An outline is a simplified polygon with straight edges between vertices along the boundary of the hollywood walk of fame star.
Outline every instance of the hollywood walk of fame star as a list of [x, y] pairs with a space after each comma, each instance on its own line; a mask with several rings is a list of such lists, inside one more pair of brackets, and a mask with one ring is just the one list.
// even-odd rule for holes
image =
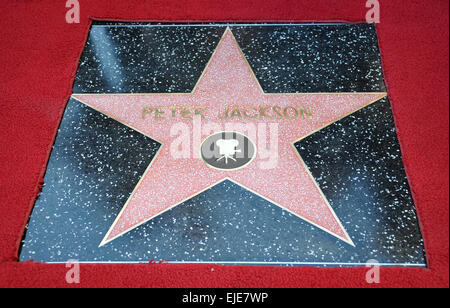
[[[386, 93], [264, 93], [230, 29], [227, 28], [202, 75], [191, 93], [111, 94], [73, 94], [74, 98], [96, 110], [162, 143], [159, 151], [150, 164], [100, 245], [104, 245], [144, 223], [225, 180], [229, 180], [264, 198], [350, 245], [354, 245], [352, 241], [303, 161], [293, 144], [297, 141], [306, 137], [354, 112], [373, 103], [386, 96]], [[171, 135], [171, 128], [178, 119], [149, 120], [142, 116], [142, 112], [146, 107], [161, 108], [173, 106], [201, 106], [206, 110], [204, 122], [210, 121], [225, 125], [226, 119], [219, 119], [217, 115], [223, 113], [223, 107], [232, 105], [242, 109], [249, 105], [257, 106], [293, 106], [312, 110], [313, 118], [305, 120], [296, 119], [279, 121], [277, 150], [279, 158], [275, 168], [262, 168], [264, 162], [260, 154], [243, 168], [232, 170], [211, 169], [201, 158], [174, 158], [170, 151], [170, 145], [176, 137]], [[271, 123], [275, 120], [268, 117], [257, 117], [247, 120], [256, 123]], [[196, 121], [185, 121], [184, 122], [192, 132]], [[268, 140], [258, 140], [257, 147], [260, 143], [269, 144]], [[237, 133], [246, 133], [237, 129]], [[233, 120], [239, 123], [242, 119]]]

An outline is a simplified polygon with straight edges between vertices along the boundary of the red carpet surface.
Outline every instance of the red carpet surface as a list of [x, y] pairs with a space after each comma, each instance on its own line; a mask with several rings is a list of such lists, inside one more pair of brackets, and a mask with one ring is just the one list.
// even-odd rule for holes
[[[79, 58], [84, 46], [91, 19], [134, 21], [296, 21], [337, 21], [360, 22], [365, 20], [365, 1], [346, 0], [284, 1], [226, 1], [197, 0], [175, 1], [162, 0], [148, 1], [131, 0], [125, 1], [81, 0], [81, 23], [68, 25], [65, 20], [66, 9], [63, 1], [2, 1], [0, 12], [0, 66], [0, 127], [0, 287], [67, 287], [65, 265], [51, 265], [31, 262], [17, 263], [19, 243], [43, 177], [47, 160], [65, 104], [69, 98]], [[397, 126], [405, 165], [417, 208], [427, 251], [429, 269], [397, 268], [381, 268], [381, 284], [371, 286], [365, 282], [366, 268], [257, 267], [241, 266], [147, 264], [137, 265], [81, 265], [81, 287], [375, 287], [449, 287], [449, 181], [449, 154], [448, 135], [449, 105], [448, 18], [449, 4], [447, 0], [417, 1], [386, 0], [381, 2], [381, 23], [377, 25], [385, 76]]]

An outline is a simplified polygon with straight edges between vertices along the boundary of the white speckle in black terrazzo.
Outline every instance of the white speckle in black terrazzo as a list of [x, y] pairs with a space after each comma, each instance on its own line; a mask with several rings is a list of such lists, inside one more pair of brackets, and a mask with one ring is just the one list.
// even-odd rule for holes
[[[262, 86], [265, 92], [274, 93], [301, 92], [360, 92], [385, 91], [375, 27], [367, 24], [335, 24], [329, 25], [257, 26], [231, 26], [232, 31]], [[110, 27], [94, 24], [81, 58], [74, 85], [74, 93], [155, 93], [166, 92], [177, 93], [190, 92], [201, 74], [225, 30], [225, 26], [169, 27], [160, 26]]]
[[219, 41], [225, 28], [221, 27], [190, 28], [182, 27], [178, 28], [152, 27], [108, 27], [92, 25], [88, 40], [81, 58], [74, 85], [74, 93], [129, 93], [190, 92], [201, 74]]
[[340, 25], [280, 26], [248, 27], [233, 27], [232, 30], [237, 40], [266, 93], [285, 93], [296, 92], [300, 93], [323, 92], [381, 92], [385, 90], [375, 28], [371, 25], [365, 24], [359, 24], [349, 25], [344, 24]]

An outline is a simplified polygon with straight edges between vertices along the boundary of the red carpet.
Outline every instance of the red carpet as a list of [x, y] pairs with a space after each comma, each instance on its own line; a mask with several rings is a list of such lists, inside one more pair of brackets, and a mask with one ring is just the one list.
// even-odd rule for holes
[[[81, 0], [81, 24], [69, 24], [65, 22], [66, 9], [63, 1], [46, 1], [3, 2], [0, 14], [1, 37], [0, 122], [0, 171], [0, 287], [32, 286], [37, 287], [67, 287], [65, 265], [52, 265], [16, 262], [20, 240], [45, 170], [45, 166], [65, 104], [71, 92], [72, 83], [89, 28], [90, 18], [112, 20], [137, 21], [316, 21], [365, 21], [365, 1], [344, 0], [286, 1], [209, 1], [177, 1], [159, 0], [146, 2], [135, 0], [121, 1]], [[449, 99], [448, 26], [448, 0], [418, 1], [385, 0], [381, 1], [381, 22], [377, 27], [380, 41], [384, 70], [404, 157], [404, 162], [413, 192], [426, 245], [429, 269], [385, 268], [381, 270], [381, 287], [449, 287], [449, 186], [448, 103]], [[125, 286], [172, 287], [367, 287], [365, 280], [366, 268], [334, 269], [191, 265], [148, 264], [144, 265], [81, 265], [81, 287]]]

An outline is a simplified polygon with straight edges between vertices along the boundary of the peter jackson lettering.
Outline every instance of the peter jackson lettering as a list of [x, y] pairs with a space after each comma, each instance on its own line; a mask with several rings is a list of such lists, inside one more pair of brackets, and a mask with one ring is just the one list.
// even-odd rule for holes
[[[313, 113], [311, 107], [308, 108], [295, 106], [284, 106], [284, 107], [276, 105], [272, 106], [266, 106], [258, 107], [249, 105], [244, 107], [232, 106], [225, 106], [224, 110], [216, 116], [219, 119], [224, 120], [228, 119], [232, 120], [237, 119], [267, 119], [276, 120], [313, 119]], [[142, 119], [152, 118], [158, 120], [174, 119], [189, 120], [193, 119], [196, 116], [200, 116], [203, 120], [207, 111], [207, 107], [197, 106], [144, 106], [142, 110]]]

